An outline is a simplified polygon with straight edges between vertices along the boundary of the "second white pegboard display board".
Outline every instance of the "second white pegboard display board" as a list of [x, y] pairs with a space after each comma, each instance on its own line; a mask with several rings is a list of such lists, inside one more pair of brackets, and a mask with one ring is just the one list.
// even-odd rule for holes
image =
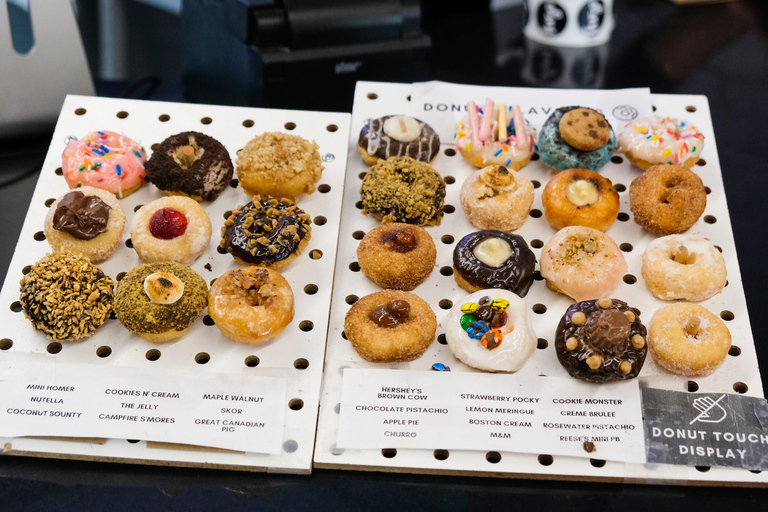
[[[359, 82], [355, 95], [333, 297], [315, 459], [318, 467], [425, 473], [486, 475], [505, 477], [581, 479], [632, 482], [761, 485], [768, 483], [768, 474], [731, 469], [629, 464], [584, 458], [554, 457], [547, 454], [403, 449], [345, 450], [336, 446], [343, 372], [345, 368], [386, 368], [427, 371], [436, 363], [443, 363], [460, 372], [476, 372], [455, 359], [443, 340], [447, 310], [468, 294], [455, 283], [452, 268], [453, 246], [465, 235], [475, 230], [462, 211], [458, 195], [462, 182], [475, 170], [456, 154], [451, 140], [442, 140], [441, 150], [432, 165], [447, 180], [446, 214], [440, 226], [427, 228], [437, 247], [437, 265], [432, 275], [412, 292], [426, 300], [438, 316], [437, 339], [422, 357], [410, 363], [370, 364], [360, 358], [343, 335], [344, 316], [355, 299], [380, 290], [360, 272], [356, 259], [356, 248], [362, 235], [379, 224], [375, 218], [361, 215], [359, 188], [368, 169], [355, 148], [359, 131], [367, 119], [405, 112], [419, 118], [421, 105], [411, 103], [414, 86], [400, 84]], [[722, 250], [728, 272], [728, 283], [723, 292], [701, 304], [725, 319], [733, 337], [733, 347], [723, 366], [710, 377], [690, 379], [670, 374], [657, 366], [649, 356], [639, 378], [652, 387], [683, 391], [742, 393], [762, 397], [762, 388], [720, 170], [715, 138], [706, 96], [651, 95], [653, 106], [659, 114], [691, 120], [707, 137], [701, 163], [695, 168], [708, 190], [706, 212], [689, 232], [706, 238]], [[640, 172], [625, 159], [617, 154], [601, 171], [620, 192], [621, 214], [608, 233], [621, 247], [630, 269], [612, 295], [639, 309], [646, 324], [655, 310], [663, 304], [649, 293], [640, 274], [642, 253], [653, 237], [633, 222], [629, 206], [629, 184]], [[557, 324], [571, 301], [566, 296], [550, 291], [539, 278], [525, 297], [539, 341], [539, 348], [518, 375], [569, 378], [554, 354], [554, 335]], [[539, 260], [541, 246], [556, 232], [543, 215], [541, 190], [554, 173], [537, 159], [520, 171], [537, 186], [530, 218], [516, 233], [524, 237]], [[494, 94], [477, 87], [477, 97], [468, 98], [480, 103]], [[552, 107], [583, 104], [575, 90], [570, 102]]]

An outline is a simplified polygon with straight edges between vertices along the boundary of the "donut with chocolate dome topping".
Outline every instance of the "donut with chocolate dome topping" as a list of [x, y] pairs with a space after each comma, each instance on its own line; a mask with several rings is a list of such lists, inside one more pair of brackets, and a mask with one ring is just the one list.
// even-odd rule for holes
[[647, 330], [640, 320], [640, 312], [617, 299], [602, 298], [572, 304], [560, 321], [555, 336], [555, 350], [559, 361], [565, 370], [574, 378], [591, 382], [600, 383], [627, 380], [638, 376], [649, 349], [646, 342]]
[[276, 270], [284, 267], [299, 255], [308, 245], [311, 235], [311, 217], [289, 200], [257, 196], [250, 202], [233, 210], [221, 230], [222, 240], [219, 245], [225, 249], [238, 261], [244, 264], [268, 267]]

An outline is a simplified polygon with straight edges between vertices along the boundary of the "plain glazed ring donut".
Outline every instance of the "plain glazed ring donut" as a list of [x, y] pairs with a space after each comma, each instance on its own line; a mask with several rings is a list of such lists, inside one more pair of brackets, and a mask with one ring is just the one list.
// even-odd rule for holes
[[455, 357], [470, 366], [482, 370], [512, 372], [519, 370], [534, 352], [537, 346], [537, 337], [532, 327], [525, 301], [517, 295], [506, 290], [494, 289], [486, 289], [472, 294], [453, 306], [447, 317], [446, 340], [448, 345]]
[[610, 180], [593, 171], [577, 168], [573, 168], [558, 173], [548, 182], [542, 194], [542, 200], [545, 211], [545, 215], [552, 227], [559, 230], [567, 226], [583, 226], [593, 228], [603, 232], [607, 231], [617, 217], [620, 207], [620, 202], [618, 193], [613, 186]]
[[130, 230], [132, 244], [140, 259], [145, 263], [167, 261], [174, 261], [190, 266], [207, 248], [212, 232], [211, 222], [205, 211], [198, 202], [188, 197], [180, 196], [169, 196], [157, 199], [141, 207], [133, 218]]
[[412, 117], [403, 115], [389, 115], [375, 119], [371, 119], [362, 127], [357, 144], [357, 148], [365, 162], [370, 166], [375, 165], [379, 159], [385, 160], [394, 156], [407, 156], [419, 161], [429, 163], [437, 156], [440, 148], [440, 139], [432, 127], [421, 121]]
[[578, 301], [608, 296], [620, 282], [628, 267], [620, 249], [612, 239], [603, 233], [591, 228], [576, 226], [571, 226], [559, 230], [541, 249], [540, 272], [549, 288], [569, 296]]
[[512, 231], [521, 227], [528, 218], [534, 198], [534, 188], [532, 182], [517, 172], [511, 171], [502, 166], [494, 165], [485, 168], [467, 177], [460, 190], [460, 199], [463, 211], [473, 225], [481, 229], [495, 229], [505, 231]]
[[558, 359], [563, 367], [572, 377], [591, 382], [600, 383], [626, 380], [637, 377], [643, 365], [648, 349], [646, 338], [647, 332], [640, 320], [640, 312], [634, 308], [630, 308], [625, 302], [615, 299], [604, 298], [571, 304], [559, 323], [555, 337], [555, 348]]
[[292, 320], [294, 316], [294, 296], [289, 283], [278, 273], [270, 269], [247, 267], [226, 272], [215, 281], [209, 290], [208, 313], [214, 321], [219, 330], [228, 337], [238, 342], [253, 344], [264, 342], [279, 335]]
[[207, 305], [208, 301], [208, 293], [207, 284], [199, 274], [190, 268], [177, 262], [158, 262], [140, 265], [128, 272], [118, 283], [115, 292], [114, 311], [119, 321], [130, 331], [147, 341], [155, 343], [165, 342], [185, 335]]
[[434, 269], [436, 258], [436, 247], [431, 237], [423, 228], [403, 223], [392, 223], [382, 225], [368, 232], [359, 243], [357, 253], [360, 270], [372, 281], [383, 288], [411, 291], [428, 277]]
[[654, 116], [632, 120], [627, 124], [619, 135], [618, 142], [618, 147], [633, 164], [643, 169], [647, 169], [654, 165], [667, 163], [691, 168], [698, 160], [704, 147], [704, 136], [692, 125], [684, 120], [665, 118], [661, 116]]
[[470, 293], [489, 288], [498, 288], [510, 291], [524, 298], [534, 280], [535, 256], [521, 236], [501, 231], [491, 230], [485, 230], [468, 234], [463, 237], [456, 246], [453, 253], [454, 278], [462, 288]]
[[221, 230], [222, 240], [219, 245], [225, 249], [239, 262], [248, 265], [267, 266], [275, 270], [285, 267], [306, 248], [311, 237], [311, 220], [309, 216], [288, 199], [278, 199], [267, 197], [254, 196], [251, 202], [232, 211]]
[[674, 165], [663, 164], [653, 166], [634, 179], [630, 185], [630, 207], [636, 223], [654, 235], [661, 236], [686, 232], [695, 224], [705, 210], [707, 201], [705, 188], [699, 176], [687, 168]]
[[437, 326], [436, 316], [427, 302], [412, 293], [396, 290], [386, 290], [361, 297], [347, 312], [344, 323], [344, 333], [356, 351], [364, 360], [375, 363], [386, 362], [409, 362], [421, 357], [434, 340]]
[[213, 201], [229, 186], [234, 170], [230, 156], [227, 150], [219, 141], [203, 133], [188, 131], [171, 136], [159, 144], [146, 164], [147, 181], [153, 184], [168, 195], [185, 195], [199, 201]]
[[642, 259], [642, 275], [649, 290], [657, 299], [670, 300], [682, 299], [696, 302], [708, 299], [720, 292], [726, 284], [727, 276], [726, 266], [723, 256], [709, 241], [696, 236], [685, 234], [681, 235], [671, 235], [653, 240], [647, 246]]
[[655, 362], [671, 372], [688, 376], [705, 376], [711, 374], [725, 360], [731, 345], [731, 334], [721, 319], [700, 305], [687, 303], [674, 303], [663, 307], [656, 311], [649, 326], [649, 349]]
[[495, 105], [492, 99], [486, 99], [485, 107], [481, 109], [471, 100], [467, 105], [467, 114], [457, 126], [454, 140], [455, 148], [467, 162], [480, 169], [490, 165], [502, 166], [515, 171], [519, 170], [529, 162], [534, 152], [535, 142], [535, 129], [524, 119], [519, 106]]

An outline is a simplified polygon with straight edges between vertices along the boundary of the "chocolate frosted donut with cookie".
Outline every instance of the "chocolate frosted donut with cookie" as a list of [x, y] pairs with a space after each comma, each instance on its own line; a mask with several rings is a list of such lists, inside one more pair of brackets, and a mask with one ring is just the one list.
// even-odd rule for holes
[[375, 165], [379, 159], [385, 160], [394, 156], [407, 156], [419, 161], [428, 163], [434, 160], [440, 148], [440, 142], [439, 137], [431, 126], [413, 117], [402, 115], [389, 115], [375, 119], [370, 119], [362, 128], [358, 139], [357, 148], [365, 162], [369, 165]]
[[574, 168], [580, 168], [596, 171], [603, 167], [610, 159], [617, 144], [617, 138], [611, 126], [603, 115], [592, 109], [574, 106], [557, 108], [543, 125], [538, 141], [538, 148], [543, 162], [558, 171]]
[[232, 211], [221, 230], [222, 240], [219, 245], [228, 252], [238, 261], [244, 264], [268, 267], [274, 270], [282, 268], [295, 259], [307, 246], [311, 237], [311, 219], [305, 212], [288, 199], [280, 199], [257, 196], [253, 197], [252, 201]]
[[648, 349], [646, 342], [647, 330], [640, 320], [640, 312], [617, 299], [603, 298], [571, 304], [560, 321], [555, 336], [555, 350], [559, 361], [563, 367], [572, 377], [590, 382], [599, 383], [621, 381], [637, 377], [643, 365]]

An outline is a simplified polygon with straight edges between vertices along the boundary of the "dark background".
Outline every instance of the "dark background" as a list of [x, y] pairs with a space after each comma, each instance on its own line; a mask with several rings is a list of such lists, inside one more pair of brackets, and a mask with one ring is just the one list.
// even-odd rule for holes
[[[767, 336], [761, 310], [766, 301], [766, 176], [764, 161], [768, 99], [768, 3], [760, 0], [681, 6], [663, 0], [616, 0], [616, 28], [610, 43], [590, 57], [592, 64], [567, 79], [557, 73], [558, 52], [527, 43], [522, 36], [523, 8], [519, 5], [492, 12], [485, 3], [445, 1], [424, 2], [422, 28], [432, 39], [432, 50], [418, 78], [484, 85], [598, 87], [606, 89], [649, 86], [654, 93], [703, 94], [709, 99], [730, 213], [759, 362], [768, 361]], [[531, 508], [593, 510], [651, 509], [764, 510], [768, 501], [768, 490], [707, 488], [534, 481], [317, 470], [309, 477], [40, 459], [0, 456], [0, 510], [129, 510], [182, 509], [191, 511], [224, 508], [232, 510], [358, 509], [461, 510]], [[96, 22], [95, 2], [79, 2], [81, 30], [99, 95], [170, 101], [187, 101], [182, 84], [184, 48], [180, 38], [181, 22], [177, 15], [136, 2], [126, 2], [129, 47], [125, 76], [106, 80], [98, 67], [99, 36], [87, 28]], [[0, 143], [0, 240], [0, 275], [5, 275], [50, 139], [49, 132]], [[297, 94], [264, 99], [263, 107], [298, 108], [310, 97], [313, 110], [351, 111], [351, 90], [330, 81], [295, 84]]]

